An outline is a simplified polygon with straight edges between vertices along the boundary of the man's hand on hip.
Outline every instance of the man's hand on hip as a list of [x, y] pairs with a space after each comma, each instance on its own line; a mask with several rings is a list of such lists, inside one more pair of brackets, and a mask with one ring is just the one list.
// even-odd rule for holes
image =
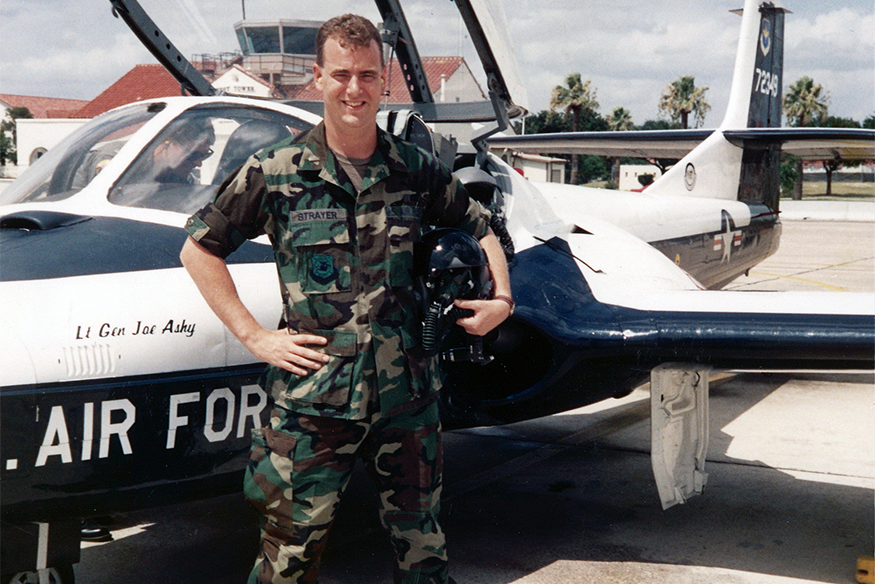
[[316, 370], [329, 360], [329, 356], [316, 350], [307, 347], [307, 345], [316, 345], [323, 346], [327, 344], [327, 339], [323, 337], [309, 334], [293, 334], [284, 329], [272, 331], [265, 329], [245, 345], [258, 359], [301, 376], [309, 374], [311, 370]]

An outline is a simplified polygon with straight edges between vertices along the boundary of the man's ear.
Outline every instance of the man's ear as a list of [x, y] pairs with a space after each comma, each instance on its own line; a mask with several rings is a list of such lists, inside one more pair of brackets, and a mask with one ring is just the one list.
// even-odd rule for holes
[[154, 153], [158, 155], [162, 155], [168, 150], [171, 140], [168, 139], [162, 142], [155, 147]]
[[316, 87], [319, 91], [323, 91], [322, 77], [323, 79], [323, 70], [318, 64], [314, 63], [313, 65], [314, 81]]

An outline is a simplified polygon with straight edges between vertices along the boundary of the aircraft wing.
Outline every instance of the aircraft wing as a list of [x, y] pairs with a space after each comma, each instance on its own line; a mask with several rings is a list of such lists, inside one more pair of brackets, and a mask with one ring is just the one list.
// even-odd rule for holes
[[490, 150], [495, 151], [506, 149], [530, 153], [569, 154], [595, 155], [617, 157], [660, 158], [680, 159], [714, 132], [709, 129], [685, 130], [632, 131], [620, 132], [584, 132], [554, 133], [491, 137], [488, 141]]
[[[624, 157], [681, 159], [716, 130], [707, 129], [682, 130], [554, 133], [511, 136], [497, 136], [489, 139], [489, 148], [494, 151], [505, 149], [531, 153], [576, 154]], [[809, 160], [831, 160], [837, 158], [848, 160], [866, 160], [875, 158], [875, 130], [851, 128], [752, 128], [721, 131], [728, 141], [740, 147], [745, 144], [780, 144], [783, 152]]]
[[722, 133], [732, 143], [740, 146], [744, 144], [768, 144], [779, 143], [783, 153], [791, 154], [807, 160], [830, 160], [838, 158], [845, 160], [875, 160], [875, 130], [852, 128], [751, 128], [743, 130], [727, 130]]

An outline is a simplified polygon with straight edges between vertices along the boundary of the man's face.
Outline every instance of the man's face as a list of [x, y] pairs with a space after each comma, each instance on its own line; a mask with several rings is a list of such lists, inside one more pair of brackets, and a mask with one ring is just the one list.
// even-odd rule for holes
[[209, 141], [203, 140], [193, 144], [184, 143], [169, 139], [155, 150], [155, 162], [159, 177], [163, 180], [172, 180], [183, 181], [187, 180], [195, 169], [200, 167], [204, 159], [212, 154]]
[[329, 38], [323, 48], [323, 66], [314, 65], [315, 84], [323, 93], [325, 111], [324, 118], [327, 125], [340, 134], [357, 134], [363, 130], [369, 130], [375, 126], [376, 115], [379, 109], [383, 83], [385, 79], [385, 71], [381, 64], [381, 49], [373, 40], [368, 47], [349, 46], [344, 48], [336, 38]]

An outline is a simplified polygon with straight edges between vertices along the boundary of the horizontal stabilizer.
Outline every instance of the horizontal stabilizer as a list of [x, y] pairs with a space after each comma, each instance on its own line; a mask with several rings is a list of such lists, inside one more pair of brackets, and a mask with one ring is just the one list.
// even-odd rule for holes
[[800, 157], [806, 160], [830, 160], [838, 158], [845, 160], [875, 160], [875, 130], [852, 128], [752, 128], [743, 130], [727, 130], [723, 132], [727, 140], [738, 146], [780, 144], [782, 152]]
[[[489, 139], [490, 149], [494, 151], [505, 149], [529, 153], [548, 154], [571, 154], [646, 158], [681, 159], [715, 131], [708, 129], [683, 130], [555, 133], [513, 136], [497, 136]], [[782, 152], [801, 157], [807, 160], [868, 160], [875, 159], [875, 130], [852, 128], [752, 128], [735, 130], [724, 130], [723, 135], [735, 146], [780, 144]]]
[[713, 130], [695, 129], [693, 130], [665, 130], [610, 132], [587, 132], [553, 133], [512, 136], [493, 136], [488, 141], [490, 149], [496, 151], [504, 149], [532, 153], [600, 155], [600, 156], [681, 159], [714, 132]]

